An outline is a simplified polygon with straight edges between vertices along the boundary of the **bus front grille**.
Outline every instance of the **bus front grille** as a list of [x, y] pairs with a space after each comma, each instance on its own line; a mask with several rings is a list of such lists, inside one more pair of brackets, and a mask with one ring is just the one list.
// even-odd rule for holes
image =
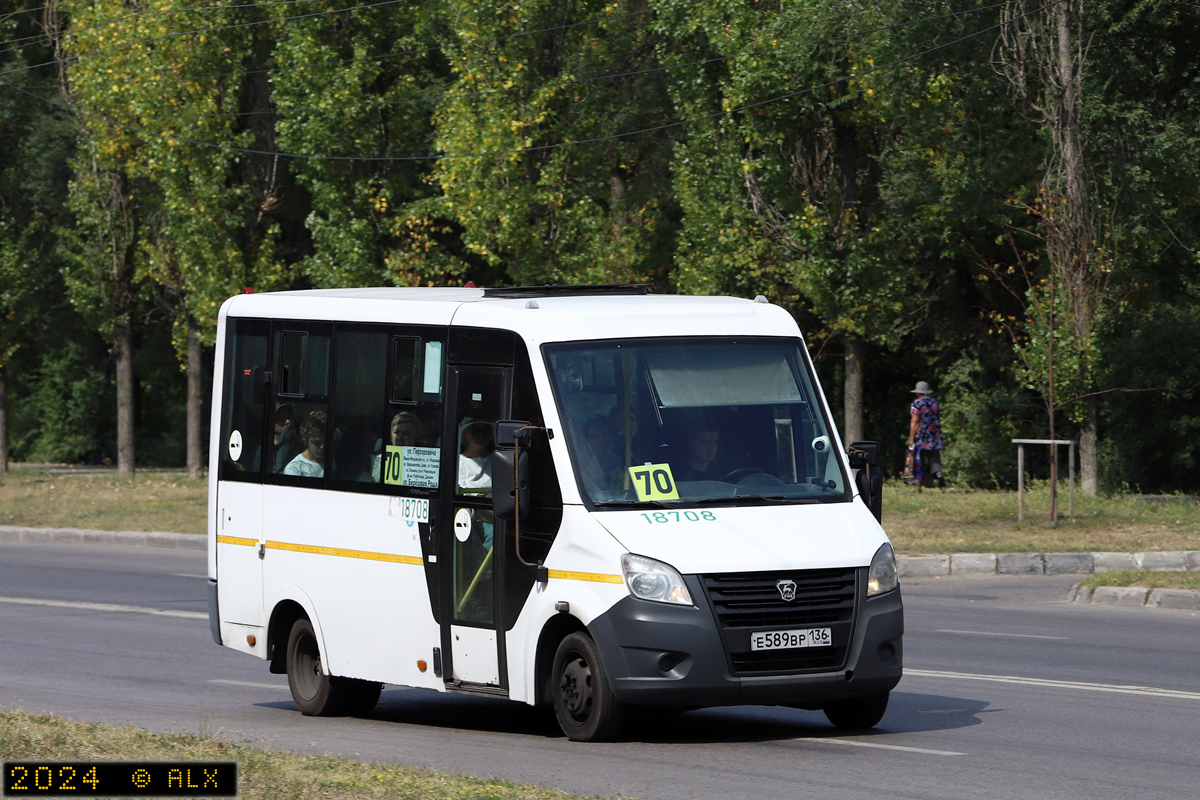
[[[844, 665], [851, 638], [857, 592], [857, 568], [837, 568], [816, 570], [791, 570], [775, 572], [712, 574], [702, 576], [705, 591], [716, 616], [733, 674], [770, 674], [837, 670]], [[750, 634], [763, 631], [794, 631], [828, 627], [832, 633], [833, 646], [753, 651]]]

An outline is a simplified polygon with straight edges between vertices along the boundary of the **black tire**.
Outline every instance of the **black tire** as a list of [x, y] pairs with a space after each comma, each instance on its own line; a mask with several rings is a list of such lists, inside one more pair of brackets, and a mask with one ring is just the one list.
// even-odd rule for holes
[[345, 688], [346, 694], [344, 713], [351, 716], [366, 716], [370, 714], [378, 703], [382, 688], [382, 683], [358, 679], [340, 678], [334, 678], [335, 682], [342, 684]]
[[574, 741], [607, 741], [619, 735], [623, 714], [622, 706], [612, 692], [607, 675], [593, 641], [586, 633], [574, 632], [565, 637], [558, 647], [553, 664], [551, 692], [554, 711], [560, 727], [568, 738]]
[[829, 721], [838, 729], [867, 729], [876, 726], [885, 714], [891, 692], [884, 692], [880, 694], [837, 701], [827, 706], [823, 710]]
[[344, 713], [348, 692], [345, 683], [327, 674], [322, 665], [319, 647], [311, 622], [304, 617], [294, 623], [289, 636], [287, 654], [287, 671], [290, 690], [294, 700], [302, 714], [312, 716], [336, 716]]

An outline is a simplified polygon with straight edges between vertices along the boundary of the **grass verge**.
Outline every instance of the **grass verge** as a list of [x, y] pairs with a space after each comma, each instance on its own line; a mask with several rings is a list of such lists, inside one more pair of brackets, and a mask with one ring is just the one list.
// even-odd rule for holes
[[1200, 550], [1200, 503], [1189, 497], [1150, 497], [1135, 495], [1088, 497], [1076, 491], [1074, 518], [1069, 518], [1066, 485], [1059, 488], [1059, 521], [1048, 521], [1049, 487], [1045, 482], [1033, 486], [1026, 494], [1024, 523], [1018, 522], [1018, 500], [1015, 492], [951, 489], [918, 491], [913, 487], [895, 481], [884, 486], [883, 524], [899, 554], [994, 552], [1140, 552], [1179, 550]]
[[1176, 588], [1200, 591], [1200, 573], [1190, 572], [1120, 570], [1088, 576], [1081, 581], [1082, 585], [1094, 588], [1104, 586], [1130, 587], [1134, 586], [1152, 589], [1167, 588]]
[[15, 711], [0, 714], [0, 760], [44, 759], [48, 760], [235, 761], [239, 764], [239, 797], [248, 800], [265, 797], [274, 800], [348, 800], [352, 798], [450, 798], [457, 800], [560, 800], [578, 797], [551, 788], [444, 774], [395, 765], [362, 762], [326, 756], [305, 756], [285, 751], [266, 750], [244, 743], [231, 742], [219, 737], [152, 733], [133, 726], [111, 726], [67, 720], [58, 717]]
[[113, 531], [160, 531], [201, 534], [206, 531], [207, 495], [207, 480], [189, 480], [177, 474], [141, 473], [127, 480], [109, 474], [52, 475], [45, 471], [27, 468], [11, 468], [0, 480], [0, 524], [31, 527], [73, 528]]
[[[1067, 517], [1067, 492], [1059, 489], [1060, 519], [1052, 523], [1046, 518], [1050, 490], [1045, 482], [1032, 485], [1027, 495], [1025, 522], [1017, 523], [1017, 498], [1014, 492], [953, 489], [920, 491], [898, 481], [884, 486], [883, 523], [899, 554], [975, 552], [1145, 552], [1157, 550], [1200, 550], [1200, 503], [1193, 498], [1117, 495], [1092, 498], [1076, 493], [1076, 517]], [[111, 475], [53, 475], [41, 470], [16, 467], [0, 478], [0, 524], [40, 527], [67, 527], [106, 530], [205, 532], [207, 481], [190, 481], [181, 476], [146, 473], [124, 480]]]

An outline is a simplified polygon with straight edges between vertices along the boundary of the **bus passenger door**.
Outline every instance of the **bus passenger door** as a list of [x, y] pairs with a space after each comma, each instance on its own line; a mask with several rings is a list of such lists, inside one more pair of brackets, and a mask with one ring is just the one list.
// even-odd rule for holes
[[503, 523], [495, 521], [492, 511], [491, 457], [495, 421], [508, 417], [511, 374], [510, 368], [450, 366], [448, 392], [453, 404], [447, 415], [446, 450], [453, 454], [452, 491], [444, 494], [449, 513], [440, 514], [437, 535], [442, 556], [442, 612], [443, 676], [448, 684], [503, 694], [508, 685], [501, 607], [503, 594], [499, 579], [504, 573]]

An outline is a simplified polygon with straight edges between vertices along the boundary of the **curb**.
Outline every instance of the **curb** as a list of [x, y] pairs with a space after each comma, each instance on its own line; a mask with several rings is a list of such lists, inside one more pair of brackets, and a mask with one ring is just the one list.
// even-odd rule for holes
[[207, 550], [207, 536], [164, 532], [107, 531], [58, 528], [36, 528], [0, 525], [0, 542], [16, 542], [118, 545], [141, 547], [159, 547], [175, 549]]
[[966, 574], [1043, 575], [1089, 574], [1120, 570], [1178, 571], [1200, 571], [1200, 551], [1154, 551], [1139, 553], [1094, 552], [1090, 553], [971, 553], [913, 556], [896, 556], [900, 578]]
[[1071, 589], [1068, 598], [1068, 602], [1087, 603], [1095, 605], [1112, 605], [1126, 607], [1147, 607], [1192, 610], [1200, 609], [1200, 591], [1176, 589], [1149, 589], [1145, 587], [1126, 587], [1104, 586], [1093, 588], [1076, 583]]

